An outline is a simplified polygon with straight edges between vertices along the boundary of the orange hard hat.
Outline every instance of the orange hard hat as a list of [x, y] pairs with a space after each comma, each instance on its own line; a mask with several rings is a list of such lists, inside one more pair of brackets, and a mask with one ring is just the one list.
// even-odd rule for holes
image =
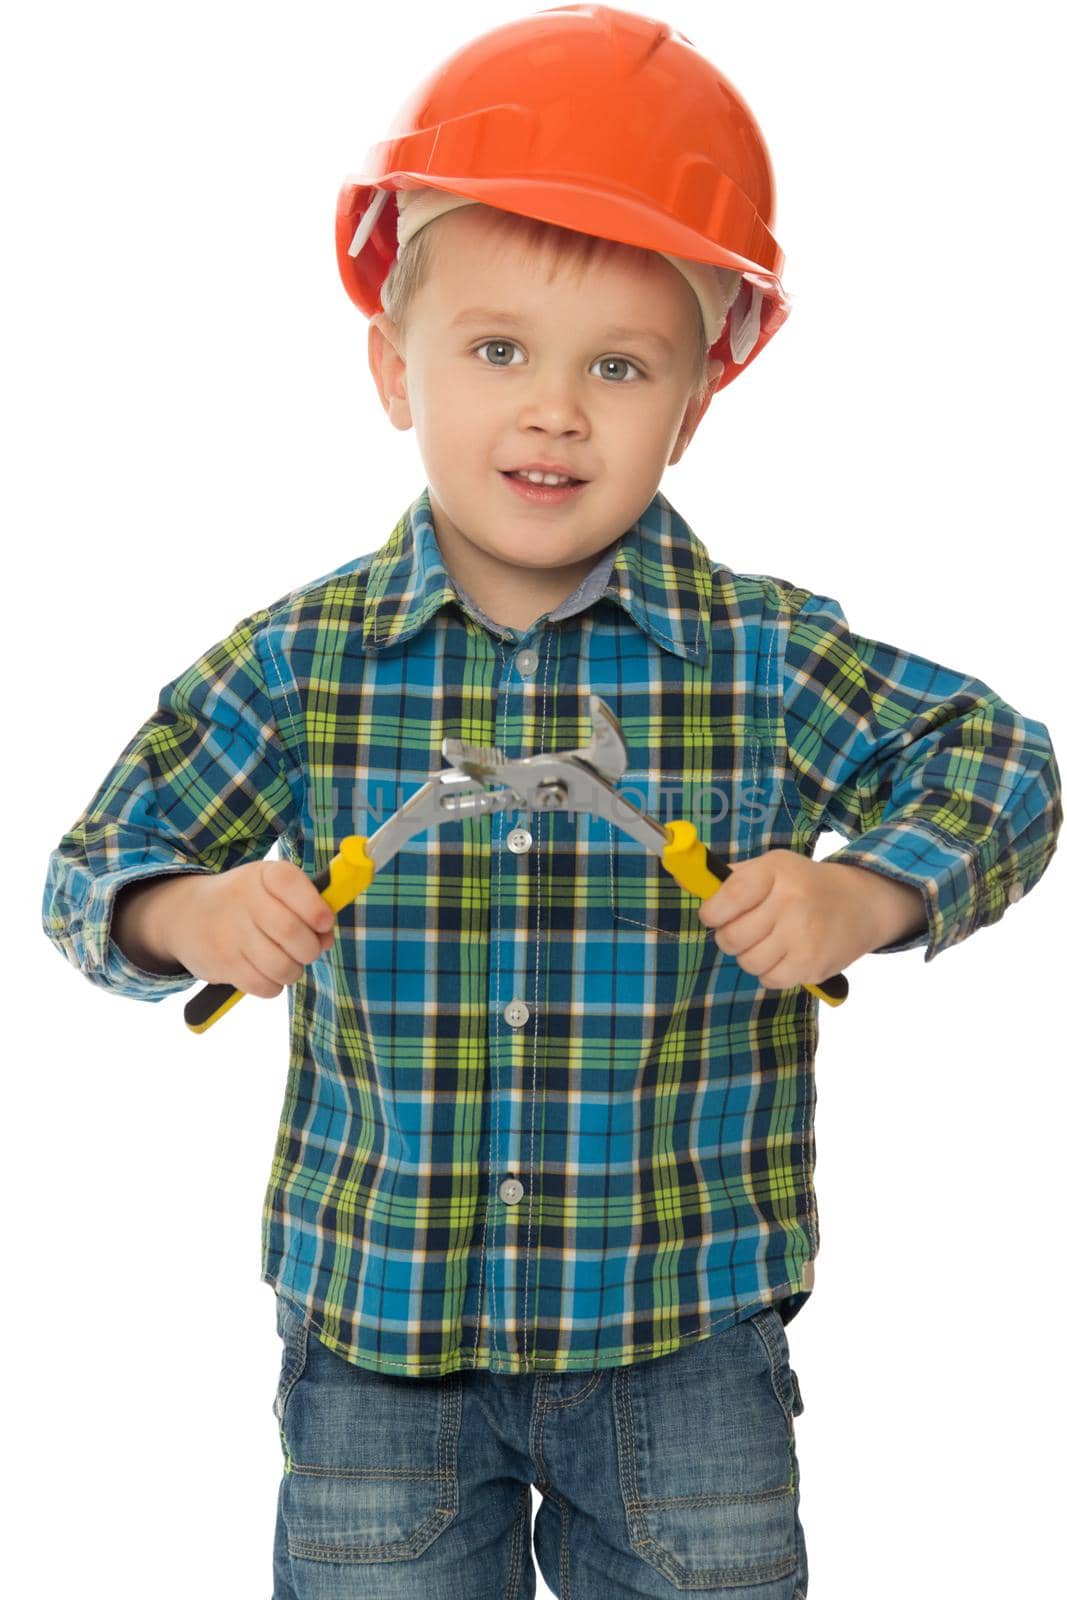
[[768, 149], [749, 107], [727, 78], [667, 23], [602, 5], [566, 5], [494, 27], [450, 54], [406, 100], [383, 141], [371, 147], [361, 171], [347, 176], [336, 203], [336, 247], [341, 276], [349, 296], [368, 318], [383, 310], [379, 292], [397, 253], [397, 189], [434, 188], [570, 229], [742, 273], [740, 287], [711, 355], [723, 362], [719, 391], [752, 361], [789, 314], [790, 304], [779, 277], [785, 257], [774, 239], [775, 187]]

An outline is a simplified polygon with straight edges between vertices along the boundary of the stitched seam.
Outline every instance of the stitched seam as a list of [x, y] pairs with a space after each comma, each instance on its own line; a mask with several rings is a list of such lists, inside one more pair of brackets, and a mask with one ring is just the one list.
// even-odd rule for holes
[[655, 932], [658, 937], [672, 940], [676, 943], [690, 945], [706, 939], [706, 932], [697, 931], [691, 935], [686, 936], [655, 924], [643, 921], [623, 913], [616, 903], [615, 894], [615, 885], [618, 868], [618, 842], [621, 836], [621, 830], [613, 823], [604, 818], [609, 831], [609, 891], [611, 910], [616, 921], [622, 925], [628, 925], [649, 932]]
[[[448, 1469], [393, 1469], [383, 1466], [373, 1466], [365, 1468], [351, 1468], [333, 1464], [325, 1465], [312, 1463], [300, 1464], [294, 1462], [292, 1471], [303, 1476], [328, 1478], [343, 1481], [374, 1481], [380, 1479], [402, 1482], [447, 1482], [455, 1475]], [[433, 1515], [441, 1515], [444, 1508], [437, 1508]]]
[[544, 1498], [550, 1501], [559, 1511], [561, 1526], [561, 1538], [559, 1556], [560, 1600], [571, 1600], [572, 1594], [570, 1581], [569, 1530], [570, 1506], [568, 1501], [554, 1489], [548, 1480], [544, 1479], [538, 1486]]
[[519, 1583], [525, 1567], [527, 1517], [530, 1500], [528, 1487], [524, 1484], [520, 1491], [516, 1513], [513, 1521], [506, 1581], [506, 1593], [505, 1600], [517, 1600]]
[[[620, 1438], [619, 1461], [619, 1475], [629, 1541], [635, 1554], [659, 1571], [668, 1568], [676, 1575], [693, 1578], [702, 1583], [729, 1583], [736, 1575], [737, 1569], [702, 1569], [692, 1572], [681, 1566], [676, 1557], [653, 1538], [648, 1529], [644, 1514], [646, 1502], [641, 1500], [636, 1479], [637, 1453], [631, 1401], [631, 1368], [619, 1368], [617, 1419]], [[780, 1562], [773, 1566], [766, 1565], [755, 1570], [745, 1569], [744, 1575], [748, 1583], [766, 1581], [788, 1575], [796, 1566], [795, 1552], [792, 1563], [783, 1571]], [[657, 1553], [660, 1565], [645, 1554], [645, 1547]], [[668, 1582], [676, 1579], [667, 1572]]]
[[[532, 1043], [532, 1077], [529, 1101], [529, 1149], [528, 1170], [526, 1270], [523, 1305], [522, 1343], [524, 1359], [524, 1370], [529, 1370], [529, 1301], [532, 1248], [533, 1177], [535, 1170], [535, 1140], [534, 1125], [538, 1107], [537, 1096], [538, 1035], [539, 1029], [541, 968], [540, 955], [542, 888], [541, 858], [543, 853], [540, 847], [544, 818], [539, 815], [538, 822], [535, 893], [536, 900], [535, 963], [533, 994], [534, 1025]], [[550, 653], [554, 638], [547, 628], [543, 634], [542, 729], [546, 726], [548, 671]], [[527, 870], [527, 883], [529, 887], [529, 874]]]
[[425, 1519], [408, 1538], [374, 1546], [360, 1545], [349, 1543], [331, 1543], [289, 1535], [289, 1555], [317, 1560], [340, 1561], [393, 1560], [406, 1560], [418, 1557], [439, 1534], [452, 1518], [454, 1513], [433, 1512]]
[[[804, 989], [798, 1001], [803, 1007], [805, 1050], [805, 1067], [798, 1075], [800, 1079], [799, 1091], [802, 1097], [801, 1118], [803, 1132], [801, 1161], [806, 1213], [806, 1229], [811, 1242], [813, 1259], [819, 1244], [816, 1198], [813, 1183], [814, 1108], [812, 1095], [813, 1083], [814, 1034], [817, 1027], [814, 996]], [[802, 826], [790, 809], [787, 793], [790, 770], [787, 730], [784, 709], [784, 669], [785, 649], [791, 623], [787, 620], [784, 629], [781, 590], [775, 585], [776, 607], [775, 627], [778, 647], [774, 653], [777, 672], [775, 716], [776, 730], [782, 754], [781, 803], [794, 833], [802, 833], [810, 837], [813, 824], [804, 816], [806, 826]], [[771, 710], [770, 685], [771, 652], [768, 652], [768, 722]]]
[[[493, 1165], [493, 1150], [498, 1147], [500, 1126], [501, 1096], [494, 1093], [492, 1126], [493, 1138], [488, 1167], [488, 1191], [486, 1203], [486, 1220], [483, 1232], [483, 1279], [488, 1260], [488, 1245], [490, 1230], [490, 1212], [494, 1202]], [[506, 745], [511, 681], [503, 641], [498, 638], [496, 645], [500, 660], [501, 673], [504, 678], [504, 696], [500, 739], [492, 741], [504, 749]], [[500, 1055], [501, 1027], [501, 965], [498, 961], [494, 980], [496, 999], [494, 1010], [493, 1024], [498, 1060]], [[492, 1272], [490, 1286], [490, 1321], [488, 1347], [491, 1353], [497, 1353], [493, 1331], [497, 1316], [497, 1275]], [[492, 887], [494, 864], [493, 837], [498, 821], [504, 826], [503, 813], [495, 813], [491, 820], [490, 884]], [[496, 942], [499, 949], [502, 926], [502, 896], [498, 895], [496, 906]], [[492, 1065], [490, 1064], [490, 1094], [494, 1091]]]
[[[273, 666], [275, 677], [285, 705], [287, 719], [295, 737], [300, 741], [300, 721], [294, 713], [284, 679], [266, 626], [253, 635], [253, 651], [259, 657], [258, 641], [262, 637]], [[304, 771], [310, 771], [310, 762], [305, 744], [297, 753], [296, 774], [300, 792], [299, 800], [301, 814], [306, 798], [306, 786], [301, 768], [301, 759]], [[282, 737], [275, 717], [275, 729], [280, 749], [288, 755], [287, 747]], [[273, 715], [273, 692], [264, 672], [264, 682]], [[297, 817], [297, 826], [302, 830], [302, 815]], [[287, 771], [286, 776], [292, 793], [292, 782]]]
[[778, 1316], [772, 1307], [765, 1313], [758, 1313], [749, 1320], [764, 1345], [771, 1367], [772, 1386], [788, 1425], [791, 1436], [793, 1432], [793, 1414], [782, 1381], [783, 1365], [788, 1371], [788, 1363], [785, 1350], [779, 1348], [777, 1337], [771, 1336], [765, 1331], [767, 1315]]
[[545, 1411], [562, 1411], [584, 1403], [591, 1393], [595, 1392], [606, 1372], [613, 1369], [590, 1369], [590, 1379], [573, 1395], [546, 1403]]
[[617, 825], [604, 818], [609, 834], [609, 896], [612, 915], [618, 923], [661, 933], [667, 938], [674, 937], [677, 942], [681, 942], [678, 936], [657, 928], [651, 924], [622, 913], [616, 902], [615, 888], [619, 862], [618, 847], [620, 832]]
[[[764, 1299], [742, 1303], [737, 1309], [721, 1313], [711, 1318], [706, 1328], [693, 1331], [693, 1336], [683, 1334], [681, 1343], [666, 1350], [661, 1349], [662, 1340], [628, 1347], [634, 1357], [654, 1352], [658, 1355], [666, 1355], [712, 1336], [708, 1329], [715, 1330], [720, 1324], [731, 1326], [736, 1322], [747, 1320], [754, 1310], [767, 1309], [768, 1303]], [[531, 1367], [531, 1371], [543, 1375], [559, 1372], [588, 1371], [624, 1371], [629, 1363], [619, 1363], [612, 1367], [594, 1368]], [[352, 1363], [368, 1370], [384, 1370], [393, 1368], [410, 1376], [411, 1370], [405, 1361], [383, 1359], [375, 1366], [362, 1363]], [[491, 1370], [485, 1367], [477, 1368], [473, 1364], [465, 1368], [453, 1367], [447, 1373], [423, 1372], [421, 1376], [440, 1377], [449, 1376], [460, 1370]], [[334, 1348], [322, 1335], [322, 1329], [313, 1320], [306, 1324], [328, 1348]], [[465, 1355], [477, 1356], [477, 1348], [467, 1349], [461, 1346], [457, 1353], [461, 1358]], [[262, 1280], [277, 1289], [280, 1285], [276, 1276], [265, 1275]]]
[[776, 586], [774, 592], [776, 596], [776, 658], [778, 682], [777, 703], [777, 719], [780, 723], [780, 733], [783, 756], [783, 780], [781, 801], [794, 833], [810, 833], [817, 825], [804, 809], [802, 796], [801, 803], [804, 819], [803, 825], [790, 809], [787, 793], [787, 785], [791, 767], [788, 745], [788, 733], [784, 714], [785, 659], [793, 618], [783, 612], [781, 591]]
[[[763, 703], [759, 705], [759, 675], [757, 669], [756, 702], [757, 706], [756, 725], [753, 736], [754, 743], [752, 753], [751, 785], [754, 793], [758, 794], [762, 747], [760, 739], [760, 721], [769, 728], [771, 724], [771, 651], [766, 647], [765, 610], [761, 616], [758, 649], [763, 663], [763, 679], [762, 683]], [[755, 807], [750, 826], [748, 844], [751, 848], [757, 823], [755, 819]]]

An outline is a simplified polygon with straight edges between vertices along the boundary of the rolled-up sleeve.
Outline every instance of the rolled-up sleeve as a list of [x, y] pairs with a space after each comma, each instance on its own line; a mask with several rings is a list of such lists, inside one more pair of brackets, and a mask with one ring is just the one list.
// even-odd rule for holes
[[911, 937], [880, 947], [878, 954], [926, 945], [926, 960], [998, 919], [1036, 885], [1054, 853], [1063, 816], [1060, 774], [1047, 727], [1015, 710], [982, 681], [882, 642], [853, 634], [836, 600], [795, 589], [784, 644], [783, 701], [789, 762], [804, 809], [816, 832], [834, 828], [851, 842], [820, 859], [858, 865], [921, 890], [928, 926]]
[[118, 891], [133, 882], [182, 872], [216, 873], [262, 857], [299, 816], [299, 769], [282, 746], [257, 647], [257, 638], [270, 613], [253, 612], [159, 692], [157, 708], [122, 751], [98, 789], [49, 857], [42, 907], [43, 931], [69, 962], [95, 984], [128, 997], [156, 1001], [188, 988], [198, 980], [190, 973], [157, 974], [130, 962], [109, 936]]

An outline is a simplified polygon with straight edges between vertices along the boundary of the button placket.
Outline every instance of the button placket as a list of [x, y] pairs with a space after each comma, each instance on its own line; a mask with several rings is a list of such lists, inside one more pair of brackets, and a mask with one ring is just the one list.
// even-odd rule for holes
[[[515, 1109], [515, 1126], [504, 1126], [496, 1114], [493, 1119], [494, 1136], [490, 1162], [499, 1167], [514, 1160], [518, 1123], [522, 1122], [522, 1111]], [[498, 1013], [510, 1029], [517, 1031], [530, 1022], [530, 1008], [520, 995], [513, 995]], [[508, 830], [504, 841], [511, 856], [525, 856], [533, 847], [533, 830], [521, 822]], [[496, 1194], [505, 1206], [517, 1206], [526, 1196], [526, 1184], [512, 1172], [497, 1185]], [[515, 653], [514, 664], [519, 676], [531, 681], [541, 660], [537, 651], [525, 648]], [[486, 1272], [486, 1307], [498, 1304], [502, 1286], [495, 1282], [499, 1267], [491, 1261]], [[494, 1080], [493, 1091], [501, 1095], [501, 1104], [510, 1104], [509, 1094]], [[508, 1224], [502, 1224], [502, 1234], [492, 1236], [506, 1247]], [[491, 1342], [496, 1342], [500, 1331], [489, 1322], [487, 1327]], [[506, 729], [498, 727], [498, 743], [506, 748]], [[512, 932], [512, 951], [518, 948], [518, 931], [516, 927]], [[506, 947], [500, 946], [498, 960], [506, 960]], [[507, 868], [498, 863], [493, 872], [506, 872]], [[523, 976], [512, 968], [512, 981]], [[509, 1307], [504, 1307], [501, 1315], [510, 1315]], [[501, 1056], [502, 1066], [507, 1067], [507, 1057]]]

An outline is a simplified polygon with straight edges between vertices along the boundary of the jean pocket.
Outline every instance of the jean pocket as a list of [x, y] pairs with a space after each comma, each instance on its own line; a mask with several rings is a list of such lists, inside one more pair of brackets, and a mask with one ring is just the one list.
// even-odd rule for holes
[[781, 1315], [776, 1306], [771, 1305], [746, 1320], [752, 1331], [758, 1336], [766, 1353], [772, 1387], [791, 1432], [794, 1418], [804, 1410], [796, 1373], [791, 1367], [788, 1341]]
[[745, 1320], [667, 1355], [618, 1369], [614, 1388], [620, 1475], [629, 1541], [634, 1552], [678, 1589], [737, 1589], [764, 1584], [766, 1600], [791, 1600], [798, 1565], [797, 1488], [791, 1421], [782, 1405], [782, 1382], [775, 1383], [766, 1341]]
[[289, 1392], [301, 1374], [306, 1360], [308, 1332], [297, 1309], [276, 1292], [276, 1325], [278, 1334], [282, 1341], [281, 1365], [272, 1408], [280, 1429], [284, 1450], [284, 1414]]
[[285, 1347], [275, 1406], [286, 1458], [280, 1497], [289, 1557], [321, 1562], [360, 1563], [409, 1560], [418, 1557], [455, 1517], [458, 1506], [458, 1445], [462, 1400], [460, 1373], [427, 1379], [385, 1374], [354, 1365], [325, 1345], [301, 1320], [301, 1314], [279, 1298], [278, 1325]]

